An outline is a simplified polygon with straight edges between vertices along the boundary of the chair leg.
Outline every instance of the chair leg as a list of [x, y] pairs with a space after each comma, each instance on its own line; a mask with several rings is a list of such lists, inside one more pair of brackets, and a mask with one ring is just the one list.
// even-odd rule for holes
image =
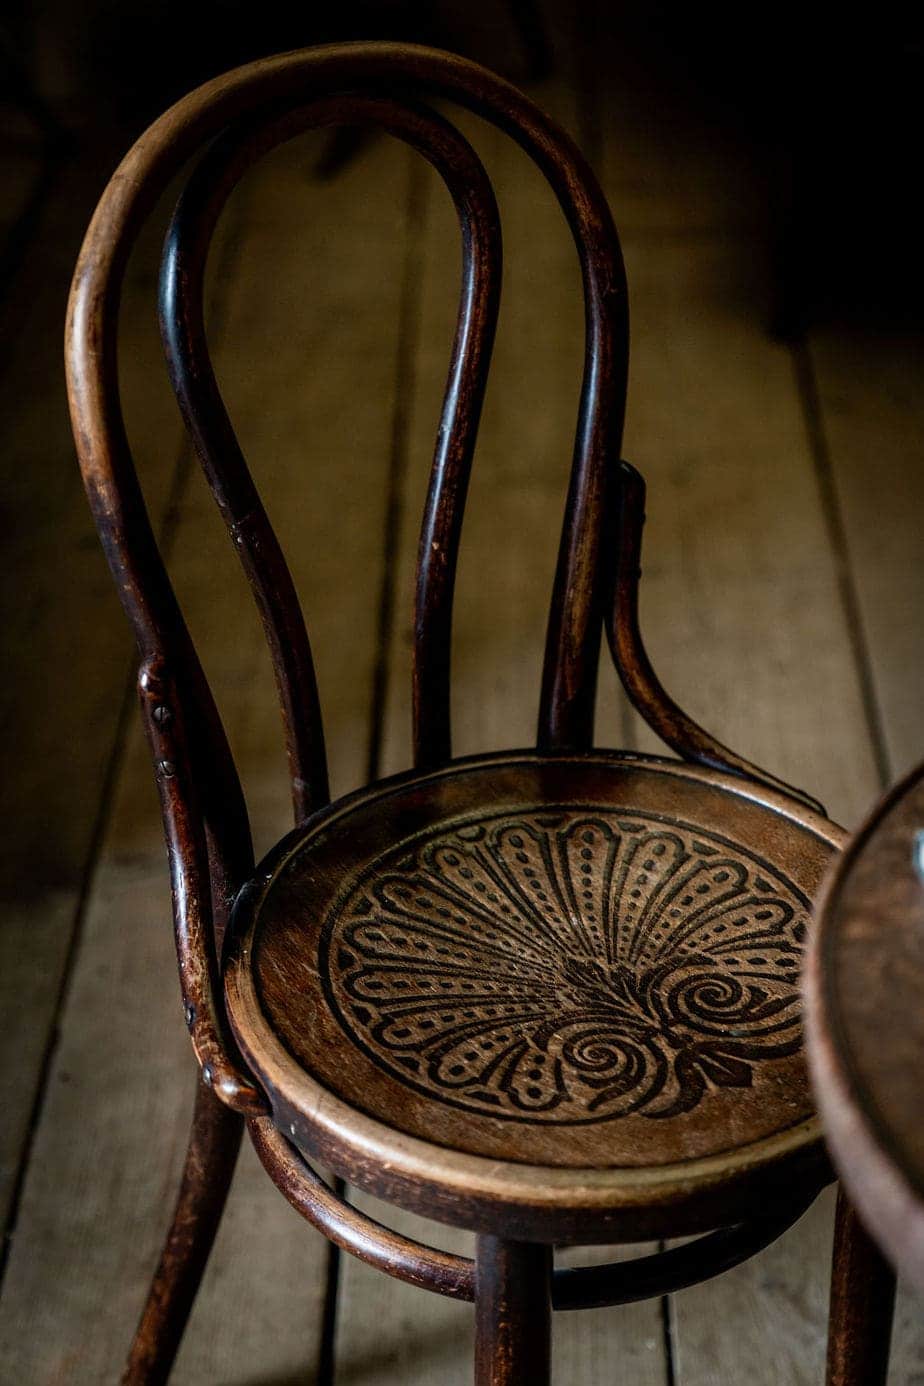
[[475, 1386], [550, 1386], [552, 1248], [482, 1235], [477, 1238], [476, 1261], [476, 1311]]
[[833, 1254], [826, 1376], [827, 1386], [884, 1386], [887, 1375], [896, 1280], [894, 1272], [863, 1227], [843, 1191], [839, 1189], [838, 1194]]
[[191, 1131], [180, 1189], [173, 1219], [122, 1376], [122, 1386], [159, 1386], [167, 1381], [217, 1232], [240, 1146], [244, 1119], [221, 1103], [200, 1080], [197, 1090]]

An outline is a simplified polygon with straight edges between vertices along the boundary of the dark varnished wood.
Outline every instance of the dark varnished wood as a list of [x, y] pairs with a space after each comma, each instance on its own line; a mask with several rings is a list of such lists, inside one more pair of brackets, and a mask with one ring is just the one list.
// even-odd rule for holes
[[452, 1222], [538, 1239], [614, 1240], [700, 1230], [737, 1219], [782, 1188], [787, 1164], [824, 1167], [800, 1049], [796, 975], [809, 903], [842, 836], [827, 820], [769, 791], [745, 790], [734, 777], [656, 759], [607, 755], [553, 759], [525, 753], [472, 759], [428, 776], [401, 776], [343, 800], [286, 841], [239, 900], [226, 984], [231, 1022], [248, 1061], [274, 1099], [275, 1118], [306, 1151], [367, 1190]]
[[[66, 354], [72, 422], [87, 491], [126, 613], [133, 624], [143, 667], [177, 692], [176, 705], [167, 710], [190, 749], [190, 780], [209, 850], [213, 916], [223, 910], [252, 866], [246, 810], [224, 731], [153, 535], [126, 437], [118, 388], [116, 317], [124, 264], [145, 213], [191, 151], [230, 123], [258, 117], [270, 128], [289, 114], [364, 88], [374, 97], [385, 83], [407, 92], [448, 95], [486, 116], [520, 143], [541, 168], [556, 192], [573, 232], [582, 267], [586, 300], [587, 352], [573, 467], [552, 601], [543, 683], [540, 742], [548, 747], [589, 746], [605, 575], [601, 564], [609, 459], [618, 456], [625, 400], [627, 312], [622, 256], [608, 207], [590, 170], [571, 141], [514, 88], [470, 62], [426, 49], [381, 43], [321, 48], [249, 65], [198, 89], [165, 115], [138, 142], [109, 184], [85, 239], [69, 305]], [[448, 754], [448, 639], [454, 563], [470, 448], [491, 332], [491, 278], [482, 274], [477, 309], [465, 293], [447, 402], [451, 414], [461, 399], [455, 438], [438, 440], [424, 530], [418, 589], [442, 617], [418, 630], [416, 706], [436, 698], [431, 737], [418, 736], [417, 758], [428, 765]], [[287, 724], [296, 813], [325, 798], [326, 780], [311, 661], [300, 617], [290, 612], [291, 585], [268, 524], [247, 501], [254, 498], [247, 468], [232, 449], [226, 477], [214, 472], [214, 452], [206, 445], [201, 454], [221, 489], [230, 478], [231, 528], [255, 587], [269, 635]], [[464, 145], [434, 118], [418, 112], [412, 143], [429, 144], [429, 154], [454, 188], [454, 177], [444, 167]], [[190, 968], [189, 993], [207, 978], [214, 994], [214, 965], [203, 930], [178, 924], [193, 946], [180, 954], [181, 973]], [[203, 1052], [214, 1051], [220, 1038], [215, 994], [192, 1003], [192, 1041]], [[222, 1060], [224, 1099], [248, 1113], [255, 1100], [234, 1074], [234, 1055]], [[196, 881], [175, 878], [175, 902], [193, 901], [201, 919], [209, 913]], [[227, 440], [221, 404], [205, 373], [205, 415]], [[182, 360], [189, 341], [167, 330], [175, 363]], [[196, 291], [176, 299], [179, 308], [195, 323]], [[183, 850], [172, 855], [181, 877], [187, 868]], [[195, 433], [204, 411], [189, 410]], [[384, 119], [394, 119], [394, 103], [385, 102]], [[471, 174], [472, 158], [463, 152], [462, 166]], [[469, 332], [473, 320], [485, 324], [481, 332]], [[198, 242], [203, 260], [208, 234]]]
[[168, 1380], [224, 1208], [239, 1149], [243, 1127], [242, 1118], [226, 1106], [200, 1081], [197, 1088], [193, 1121], [178, 1197], [171, 1224], [122, 1377], [123, 1386], [159, 1386]]
[[550, 1379], [551, 1345], [551, 1247], [503, 1240], [491, 1235], [480, 1235], [476, 1244], [476, 1295], [475, 1386], [546, 1386]]
[[426, 1247], [396, 1233], [350, 1206], [316, 1174], [269, 1118], [253, 1118], [249, 1124], [251, 1137], [258, 1155], [273, 1181], [291, 1204], [314, 1226], [333, 1242], [365, 1262], [403, 1281], [455, 1299], [472, 1302], [475, 1294], [473, 1262], [468, 1258]]
[[829, 1386], [875, 1386], [886, 1381], [895, 1291], [895, 1272], [882, 1253], [924, 1290], [924, 1148], [920, 1119], [920, 1077], [924, 1055], [924, 962], [924, 884], [917, 868], [917, 840], [924, 823], [924, 767], [918, 767], [887, 794], [852, 840], [830, 876], [819, 902], [805, 974], [808, 1051], [814, 1087], [831, 1152], [846, 1189], [839, 1194], [832, 1281], [827, 1376]]
[[224, 937], [227, 896], [221, 896], [215, 886], [226, 877], [214, 863], [215, 852], [210, 853], [208, 826], [201, 806], [189, 731], [185, 723], [182, 698], [163, 661], [149, 660], [142, 665], [138, 681], [143, 723], [149, 741], [160, 798], [173, 889], [174, 929], [185, 1018], [204, 1081], [228, 1107], [251, 1116], [267, 1111], [266, 1099], [242, 1069], [225, 1024], [223, 1009], [216, 1001], [218, 958]]
[[924, 1292], [924, 1136], [920, 1118], [921, 1076], [924, 1052], [924, 884], [914, 867], [915, 838], [924, 825], [924, 768], [919, 767], [888, 793], [853, 839], [832, 875], [820, 903], [805, 977], [810, 1059], [816, 1095], [835, 1164], [864, 1222], [894, 1263]]
[[[74, 429], [89, 497], [139, 649], [142, 705], [161, 795], [174, 889], [175, 928], [187, 1023], [205, 1080], [228, 1106], [253, 1116], [264, 1102], [242, 1069], [224, 1024], [215, 978], [228, 904], [252, 867], [249, 827], [241, 789], [219, 717], [154, 539], [134, 470], [119, 402], [115, 322], [124, 266], [139, 224], [160, 190], [193, 150], [229, 121], [255, 115], [269, 130], [290, 112], [336, 97], [344, 86], [353, 94], [387, 83], [455, 96], [512, 133], [547, 173], [567, 215], [580, 253], [587, 297], [588, 351], [574, 466], [551, 611], [540, 736], [551, 746], [590, 744], [603, 579], [599, 558], [607, 458], [618, 453], [624, 406], [627, 340], [625, 286], [619, 247], [605, 201], [577, 151], [531, 104], [492, 75], [447, 55], [386, 45], [356, 45], [256, 64], [192, 94], [143, 138], [114, 177], [87, 237], [74, 281], [68, 324], [68, 377]], [[490, 233], [496, 215], [470, 150], [452, 170], [462, 140], [435, 118], [379, 99], [382, 122], [414, 127], [417, 146], [443, 143], [434, 161], [459, 197], [468, 272], [447, 398], [449, 428], [440, 434], [421, 544], [415, 695], [418, 763], [438, 763], [449, 755], [448, 697], [449, 618], [462, 505], [496, 305], [496, 256], [475, 233], [479, 198], [490, 214], [479, 222]], [[311, 654], [284, 562], [241, 459], [231, 456], [238, 486], [228, 518], [266, 625], [285, 718], [296, 817], [324, 803], [328, 792]], [[179, 1276], [164, 1281], [166, 1313], [182, 1326], [186, 1296]], [[166, 306], [168, 350], [176, 345], [171, 329], [196, 299], [195, 275], [191, 277], [192, 297]], [[208, 1202], [206, 1170], [192, 1196]], [[182, 401], [187, 358], [175, 373]], [[196, 432], [196, 405], [186, 397], [188, 421]], [[211, 1237], [203, 1234], [198, 1259], [200, 1271]], [[216, 1179], [221, 1183], [220, 1152], [215, 1151]], [[200, 452], [209, 471], [208, 439]]]
[[826, 1378], [827, 1386], [885, 1386], [888, 1370], [890, 1342], [896, 1283], [894, 1272], [862, 1225], [843, 1192], [839, 1190], [833, 1254]]
[[463, 249], [462, 293], [428, 497], [422, 525], [415, 615], [414, 710], [415, 763], [423, 765], [444, 763], [451, 756], [449, 664], [453, 591], [464, 507], [499, 305], [501, 265], [500, 227], [493, 189], [475, 152], [449, 124], [431, 112], [384, 99], [353, 97], [323, 99], [268, 123], [265, 119], [230, 129], [195, 170], [180, 199], [166, 241], [161, 282], [161, 324], [173, 385], [208, 479], [257, 599], [278, 679], [297, 819], [327, 803], [328, 791], [320, 708], [308, 639], [291, 576], [243, 456], [217, 386], [204, 331], [203, 286], [208, 251], [221, 210], [242, 175], [259, 156], [306, 129], [333, 124], [373, 124], [406, 141], [433, 164], [445, 180], [458, 211]]
[[[269, 1118], [252, 1118], [248, 1124], [255, 1149], [270, 1177], [301, 1215], [333, 1242], [361, 1260], [407, 1283], [469, 1303], [475, 1299], [475, 1267], [473, 1259], [426, 1246], [387, 1228], [349, 1204], [320, 1178], [293, 1144], [285, 1138]], [[727, 1271], [770, 1244], [798, 1219], [816, 1196], [812, 1188], [774, 1214], [721, 1230], [669, 1249], [615, 1263], [555, 1269], [552, 1280], [552, 1303], [556, 1311], [606, 1307], [670, 1294]]]
[[618, 457], [625, 399], [627, 320], [624, 268], [610, 212], [594, 177], [574, 144], [512, 86], [464, 59], [422, 48], [383, 43], [324, 47], [254, 63], [206, 84], [174, 107], [141, 138], [114, 177], [90, 227], [78, 265], [69, 312], [68, 349], [69, 388], [75, 432], [91, 502], [110, 551], [119, 588], [144, 654], [162, 654], [167, 647], [186, 664], [189, 658], [184, 627], [150, 527], [133, 470], [118, 397], [115, 334], [106, 329], [114, 321], [124, 263], [140, 222], [160, 191], [193, 151], [232, 121], [271, 107], [298, 106], [346, 90], [390, 88], [452, 97], [505, 129], [534, 158], [555, 190], [574, 234], [584, 277], [587, 308], [587, 357], [574, 464], [553, 599], [540, 726], [543, 742], [557, 747], [590, 744], [597, 647], [596, 635], [602, 615], [604, 577], [599, 552], [608, 460]]

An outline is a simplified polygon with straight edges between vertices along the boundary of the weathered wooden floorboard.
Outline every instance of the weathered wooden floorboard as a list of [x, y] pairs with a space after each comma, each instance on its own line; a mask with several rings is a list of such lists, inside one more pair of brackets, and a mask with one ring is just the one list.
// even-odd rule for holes
[[[306, 599], [327, 709], [334, 785], [341, 792], [364, 778], [376, 626], [401, 265], [406, 231], [407, 155], [395, 146], [373, 149], [329, 186], [312, 185], [309, 172], [318, 147], [304, 145], [273, 159], [243, 194], [237, 221], [240, 253], [223, 289], [224, 343], [216, 354], [219, 375]], [[13, 1380], [96, 1382], [116, 1380], [169, 1217], [184, 1146], [194, 1067], [181, 1019], [169, 920], [169, 889], [148, 757], [134, 725], [95, 878], [20, 1212], [3, 1309], [4, 1363]], [[174, 1374], [176, 1382], [247, 1382], [310, 1375], [318, 1354], [326, 1246], [285, 1204], [248, 1151], [241, 1162], [215, 1253]], [[245, 781], [261, 847], [277, 837], [289, 820], [279, 719], [260, 631], [224, 532], [201, 478], [195, 474], [176, 501], [174, 574], [216, 686]]]

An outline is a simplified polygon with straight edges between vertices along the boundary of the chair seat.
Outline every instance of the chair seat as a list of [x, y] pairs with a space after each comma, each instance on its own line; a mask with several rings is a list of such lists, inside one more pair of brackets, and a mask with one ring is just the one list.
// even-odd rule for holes
[[243, 1054], [269, 1095], [276, 1122], [302, 1150], [373, 1193], [439, 1218], [516, 1236], [599, 1241], [697, 1231], [758, 1212], [792, 1191], [794, 1177], [825, 1179], [825, 1168], [802, 1055], [799, 967], [813, 896], [844, 835], [833, 824], [789, 798], [719, 772], [660, 758], [604, 753], [554, 757], [525, 752], [457, 761], [439, 772], [398, 776], [341, 800], [285, 839], [242, 893], [235, 910], [225, 980], [230, 1019]]

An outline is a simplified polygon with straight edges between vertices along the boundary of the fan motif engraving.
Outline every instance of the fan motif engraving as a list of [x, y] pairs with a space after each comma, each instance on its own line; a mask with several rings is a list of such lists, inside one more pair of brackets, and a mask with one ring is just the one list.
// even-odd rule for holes
[[794, 885], [746, 849], [686, 824], [636, 812], [569, 808], [456, 821], [380, 858], [350, 889], [326, 922], [320, 962], [326, 995], [347, 1034], [396, 1077], [427, 1095], [483, 1115], [558, 1123], [594, 1121], [636, 1113], [660, 1120], [691, 1111], [709, 1089], [751, 1087], [756, 1064], [795, 1053], [801, 1042], [798, 972], [809, 902]]

